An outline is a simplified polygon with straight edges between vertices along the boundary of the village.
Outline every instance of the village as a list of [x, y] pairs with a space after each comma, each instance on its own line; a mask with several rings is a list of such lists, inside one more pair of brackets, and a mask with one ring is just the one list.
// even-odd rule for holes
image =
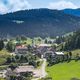
[[0, 80], [80, 80], [80, 0], [0, 0]]
[[[10, 54], [12, 56], [11, 60], [12, 60], [10, 63], [10, 58], [11, 57], [7, 58], [7, 64], [6, 62], [5, 66], [6, 64], [9, 65], [6, 69], [0, 70], [0, 77], [5, 79], [8, 80], [23, 80], [23, 78], [21, 76], [25, 75], [29, 78], [25, 80], [38, 80], [46, 77], [47, 75], [46, 69], [47, 63], [48, 58], [49, 60], [49, 56], [51, 56], [53, 62], [55, 62], [55, 60], [57, 57], [61, 59], [62, 59], [62, 58], [64, 55], [64, 53], [59, 51], [55, 51], [57, 50], [53, 47], [52, 48], [52, 44], [42, 43], [44, 42], [37, 44], [36, 45], [34, 41], [32, 41], [32, 44], [27, 46], [26, 44], [23, 44], [19, 42], [15, 42], [16, 44], [14, 48], [14, 52], [13, 50]], [[16, 63], [17, 65], [17, 66], [14, 64], [12, 63]], [[30, 60], [27, 58], [31, 57]], [[15, 56], [16, 60], [14, 58]], [[19, 59], [20, 56], [20, 61]]]

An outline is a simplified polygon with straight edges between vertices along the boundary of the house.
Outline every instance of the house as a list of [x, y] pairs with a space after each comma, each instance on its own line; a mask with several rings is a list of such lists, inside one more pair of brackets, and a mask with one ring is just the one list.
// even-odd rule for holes
[[38, 77], [38, 79], [41, 75], [40, 76], [40, 72], [37, 68], [36, 70], [33, 66], [18, 66], [16, 69], [12, 70], [9, 68], [8, 68], [6, 73], [7, 79], [8, 80], [10, 79], [10, 76], [14, 76], [13, 75], [17, 77], [21, 76], [22, 73], [26, 73], [27, 72], [31, 73], [33, 77]]
[[34, 50], [33, 49], [33, 54], [36, 55], [41, 58], [45, 57], [45, 53], [48, 51], [50, 51], [54, 52], [55, 51], [51, 46], [51, 44], [39, 44], [39, 46], [38, 44]]
[[63, 61], [64, 59], [65, 54], [62, 52], [55, 52], [57, 56], [57, 59], [58, 57], [60, 61]]
[[65, 54], [63, 52], [59, 52], [51, 51], [47, 51], [44, 53], [44, 57], [47, 58], [49, 57], [47, 56], [55, 57], [53, 58], [57, 57], [61, 57]]
[[0, 77], [5, 78], [6, 76], [6, 70], [0, 70]]
[[51, 45], [47, 44], [41, 44], [37, 46], [37, 51], [38, 51], [42, 54], [47, 51], [48, 51], [49, 48], [51, 48]]
[[46, 52], [45, 52], [44, 56], [46, 59], [51, 61], [51, 63], [56, 64], [56, 63], [64, 61], [64, 58], [65, 56], [63, 52], [58, 52], [48, 51]]
[[41, 45], [37, 45], [40, 47], [51, 47], [51, 44], [39, 44]]
[[55, 56], [56, 54], [52, 51], [46, 51], [43, 55], [43, 57], [48, 58], [50, 56]]
[[16, 54], [26, 54], [28, 50], [28, 48], [26, 46], [22, 45], [18, 46], [16, 46], [15, 51]]

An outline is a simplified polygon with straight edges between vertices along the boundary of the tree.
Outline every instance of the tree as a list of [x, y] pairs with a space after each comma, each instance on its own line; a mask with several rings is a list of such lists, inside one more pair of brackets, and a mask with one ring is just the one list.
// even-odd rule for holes
[[55, 51], [57, 47], [57, 46], [55, 44], [51, 46]]
[[48, 40], [46, 38], [45, 41], [46, 45], [48, 42]]
[[77, 53], [75, 57], [75, 61], [78, 61], [80, 57], [78, 53]]
[[15, 48], [15, 45], [11, 42], [13, 41], [9, 41], [7, 44], [6, 48], [9, 52], [13, 52]]
[[16, 62], [15, 57], [12, 57], [12, 62]]
[[15, 57], [16, 60], [20, 58], [19, 54], [18, 56], [17, 54]]
[[26, 56], [22, 55], [21, 54], [19, 61], [19, 62], [23, 63], [28, 62], [28, 60]]
[[64, 49], [64, 44], [61, 44], [60, 52], [61, 51], [65, 50]]
[[32, 51], [32, 49], [31, 45], [29, 45], [27, 46], [28, 50], [28, 51]]
[[41, 62], [39, 61], [37, 61], [37, 66], [40, 66], [41, 64]]
[[33, 60], [34, 61], [30, 61], [29, 64], [30, 65], [34, 66], [36, 69], [37, 65], [37, 62]]
[[6, 62], [9, 63], [13, 62], [12, 61], [11, 57], [8, 57]]
[[64, 61], [68, 61], [69, 57], [68, 54], [64, 54]]
[[71, 60], [72, 57], [72, 52], [69, 52], [69, 56]]
[[11, 63], [9, 67], [9, 69], [10, 67], [12, 71], [16, 68], [17, 68], [18, 65], [14, 63]]
[[21, 37], [19, 36], [17, 36], [16, 39], [19, 43], [21, 41]]
[[0, 40], [0, 49], [1, 51], [4, 47], [4, 43], [3, 40]]
[[24, 58], [26, 62], [28, 62], [28, 58], [25, 56]]
[[12, 75], [11, 77], [10, 75], [10, 80], [16, 80], [16, 76]]
[[24, 72], [26, 73], [23, 72], [19, 74], [22, 75], [20, 77], [22, 78], [18, 80], [31, 80], [33, 76], [33, 73], [31, 72]]
[[21, 36], [21, 40], [24, 40], [22, 41], [27, 40], [27, 37], [23, 35]]
[[75, 32], [74, 32], [72, 36], [68, 36], [66, 41], [65, 42], [64, 50], [65, 50], [69, 51], [67, 50], [79, 49], [80, 47], [80, 30]]
[[39, 37], [38, 40], [40, 43], [42, 39]]
[[61, 36], [58, 36], [60, 37], [56, 38], [56, 43], [59, 44], [65, 41], [62, 39], [65, 39]]

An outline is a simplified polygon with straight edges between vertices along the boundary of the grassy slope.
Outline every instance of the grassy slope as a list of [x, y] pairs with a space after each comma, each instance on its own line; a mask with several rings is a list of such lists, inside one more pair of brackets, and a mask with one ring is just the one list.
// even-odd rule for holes
[[1, 50], [0, 52], [0, 56], [5, 55], [9, 55], [9, 52], [6, 50]]
[[73, 55], [76, 55], [77, 53], [80, 54], [80, 49], [77, 49], [72, 51]]
[[0, 65], [4, 64], [6, 61], [7, 56], [9, 56], [11, 54], [9, 53], [5, 50], [1, 50], [0, 53]]
[[7, 79], [0, 78], [0, 80], [5, 80]]
[[[75, 58], [76, 54], [78, 53], [80, 56], [80, 49], [76, 49], [71, 51], [72, 53], [73, 58]], [[69, 52], [64, 52], [65, 54]]]
[[77, 62], [73, 61], [69, 62], [71, 63], [65, 63], [67, 62], [63, 63], [57, 64], [51, 67], [47, 67], [47, 69], [46, 69], [48, 73], [48, 76], [53, 78], [53, 80], [71, 80], [71, 78], [80, 78], [80, 61]]

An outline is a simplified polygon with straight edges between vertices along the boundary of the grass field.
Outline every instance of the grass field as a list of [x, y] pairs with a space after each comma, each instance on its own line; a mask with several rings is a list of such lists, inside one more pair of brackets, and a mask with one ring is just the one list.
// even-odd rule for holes
[[[79, 54], [80, 56], [80, 49], [76, 49], [71, 51], [72, 53], [72, 58], [75, 58], [76, 54]], [[65, 51], [64, 53], [67, 54], [65, 53], [70, 53]]]
[[72, 61], [68, 63], [67, 62], [63, 63], [61, 63], [54, 65], [50, 67], [47, 67], [46, 70], [48, 74], [48, 77], [52, 77], [52, 80], [74, 80], [74, 79], [71, 78], [77, 78], [75, 80], [80, 79], [80, 61], [77, 62], [73, 61]]
[[9, 54], [11, 53], [9, 53], [5, 50], [1, 50], [0, 53], [0, 65], [4, 64], [6, 62], [6, 58], [11, 55]]
[[77, 49], [72, 51], [73, 55], [76, 55], [77, 53], [80, 54], [80, 49]]

